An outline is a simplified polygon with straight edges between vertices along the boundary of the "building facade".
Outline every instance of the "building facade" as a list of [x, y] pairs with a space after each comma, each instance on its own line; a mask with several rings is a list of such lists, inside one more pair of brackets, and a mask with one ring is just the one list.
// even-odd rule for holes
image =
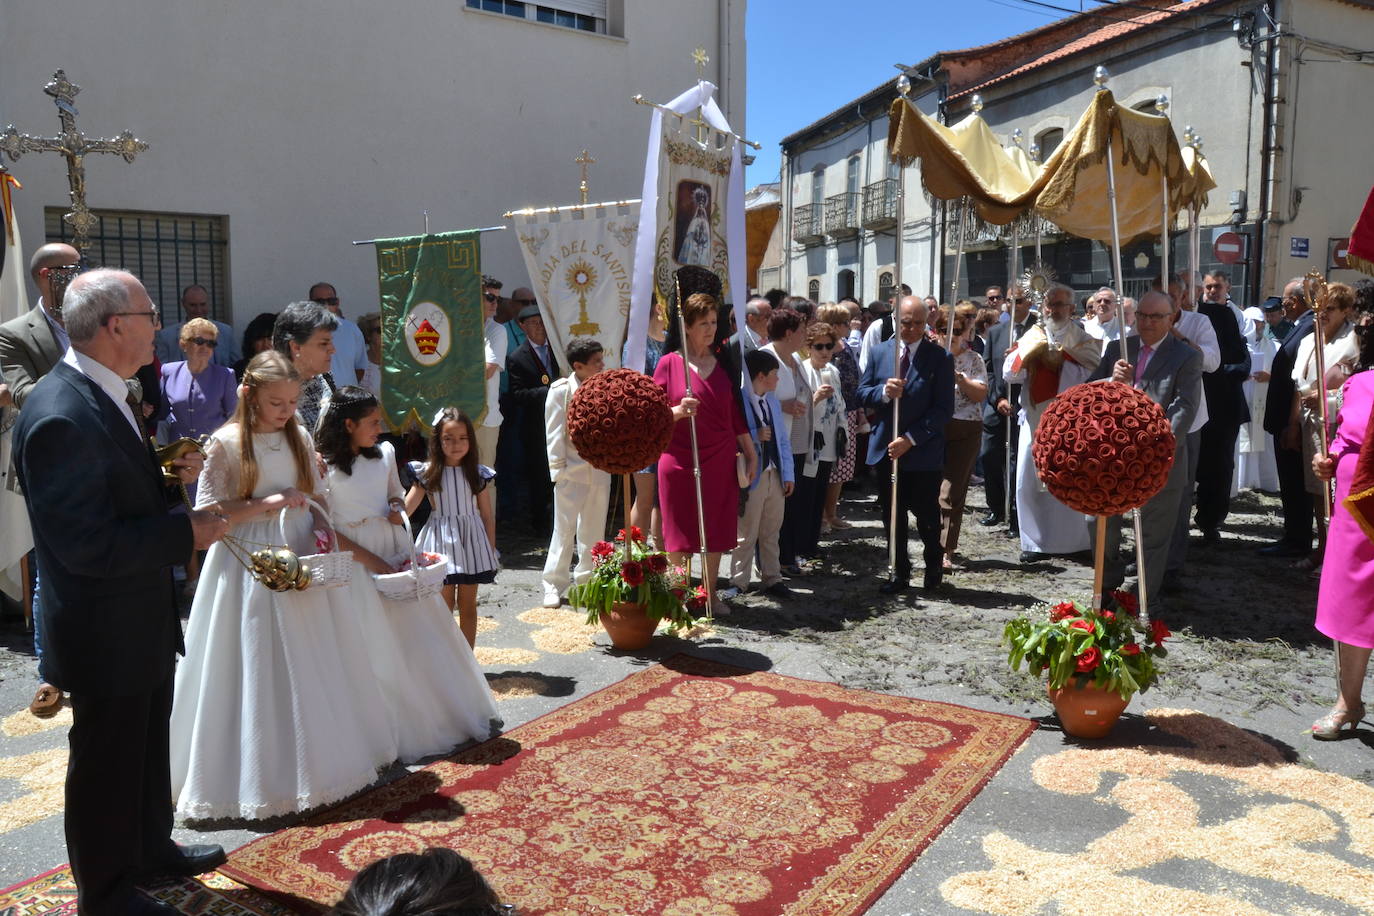
[[[951, 125], [969, 115], [977, 95], [983, 119], [1005, 145], [1037, 146], [1043, 161], [1072, 130], [1094, 94], [1093, 68], [1106, 65], [1114, 97], [1125, 106], [1153, 112], [1162, 95], [1179, 137], [1189, 125], [1199, 134], [1217, 186], [1200, 214], [1203, 270], [1222, 268], [1232, 273], [1235, 301], [1250, 305], [1279, 289], [1288, 278], [1318, 267], [1332, 279], [1353, 280], [1357, 275], [1334, 266], [1331, 256], [1353, 223], [1373, 180], [1362, 155], [1333, 155], [1334, 148], [1361, 148], [1371, 130], [1374, 100], [1367, 91], [1374, 57], [1374, 4], [1349, 0], [1193, 0], [1181, 3], [1160, 0], [1073, 15], [1034, 31], [978, 48], [942, 52], [911, 69], [912, 99], [920, 109]], [[887, 111], [896, 90], [889, 83], [783, 140], [784, 219], [791, 232], [779, 270], [792, 292], [830, 300], [851, 291], [864, 300], [882, 297], [895, 260], [894, 233], [881, 218], [896, 173], [886, 158]], [[1011, 274], [1010, 231], [972, 233], [953, 291], [954, 210], [931, 205], [920, 190], [918, 162], [906, 174], [903, 277], [918, 295], [980, 295], [987, 285], [1007, 283]], [[1041, 258], [1062, 280], [1085, 292], [1112, 281], [1109, 251], [1099, 243], [1064, 236], [1042, 223]], [[1139, 295], [1160, 272], [1161, 244], [1158, 235], [1123, 245], [1124, 294]], [[1224, 231], [1241, 236], [1241, 261], [1222, 265], [1213, 244]], [[1187, 248], [1182, 217], [1170, 237], [1170, 265], [1187, 267]], [[1035, 259], [1033, 236], [1025, 230], [1017, 263], [1023, 267]]]
[[[589, 171], [592, 200], [637, 198], [641, 191], [650, 109], [630, 101], [635, 93], [664, 102], [695, 83], [694, 47], [704, 47], [710, 58], [704, 76], [719, 85], [718, 100], [736, 132], [745, 132], [744, 0], [696, 0], [648, 5], [615, 0], [456, 0], [442, 4], [329, 2], [188, 4], [165, 0], [113, 5], [56, 0], [44, 4], [0, 3], [0, 125], [47, 137], [59, 130], [53, 102], [42, 89], [59, 66], [80, 86], [78, 127], [91, 137], [112, 137], [127, 128], [151, 145], [131, 164], [106, 154], [85, 159], [88, 205], [104, 218], [90, 253], [92, 262], [129, 267], [147, 278], [166, 321], [178, 320], [177, 289], [193, 281], [211, 287], [215, 315], [242, 327], [253, 315], [305, 297], [313, 281], [334, 282], [349, 317], [378, 308], [374, 250], [351, 241], [421, 233], [427, 216], [432, 231], [503, 225], [508, 209], [576, 203], [581, 172], [574, 160], [585, 147], [597, 161]], [[28, 153], [9, 166], [25, 187], [14, 196], [27, 249], [59, 234], [68, 200], [66, 170], [60, 156]], [[485, 234], [481, 266], [513, 287], [527, 284], [513, 231]]]

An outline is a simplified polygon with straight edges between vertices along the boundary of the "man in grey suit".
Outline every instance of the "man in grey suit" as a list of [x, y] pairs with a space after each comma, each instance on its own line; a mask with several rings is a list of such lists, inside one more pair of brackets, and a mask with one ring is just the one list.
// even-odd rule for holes
[[[1180, 507], [1181, 493], [1188, 483], [1188, 431], [1197, 412], [1201, 385], [1201, 354], [1169, 332], [1176, 318], [1175, 304], [1169, 295], [1154, 290], [1141, 299], [1136, 312], [1138, 334], [1126, 337], [1126, 357], [1121, 357], [1121, 341], [1111, 341], [1090, 381], [1110, 380], [1133, 385], [1162, 406], [1176, 438], [1173, 464], [1164, 488], [1140, 509], [1145, 578], [1149, 600], [1154, 603], [1164, 578], [1170, 543]], [[1109, 518], [1105, 550], [1103, 587], [1106, 592], [1119, 588], [1125, 576], [1120, 556], [1121, 516]], [[1095, 535], [1095, 518], [1088, 521], [1090, 535]]]
[[[0, 370], [12, 404], [21, 410], [33, 387], [60, 362], [69, 345], [61, 313], [62, 296], [68, 282], [82, 259], [76, 248], [64, 243], [50, 243], [39, 247], [30, 260], [30, 274], [40, 294], [39, 302], [29, 312], [0, 325]], [[62, 709], [63, 693], [57, 687], [42, 680], [40, 675], [40, 682], [29, 708], [34, 715], [44, 719], [54, 716]], [[42, 661], [42, 621], [35, 593], [33, 619], [35, 655]]]
[[64, 267], [75, 268], [80, 262], [80, 255], [72, 246], [62, 243], [50, 243], [40, 247], [31, 258], [30, 274], [40, 294], [39, 303], [27, 313], [0, 325], [0, 366], [16, 407], [21, 407], [32, 387], [60, 361], [68, 346], [66, 333], [62, 325], [60, 296], [55, 296], [52, 284], [54, 270]]

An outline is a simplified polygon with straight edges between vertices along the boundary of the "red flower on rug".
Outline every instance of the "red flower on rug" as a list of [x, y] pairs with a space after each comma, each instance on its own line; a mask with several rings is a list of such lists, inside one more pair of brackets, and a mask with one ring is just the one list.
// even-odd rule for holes
[[1143, 505], [1164, 487], [1174, 460], [1175, 438], [1163, 409], [1145, 394], [1123, 383], [1096, 382], [1073, 386], [1058, 396], [1044, 411], [1036, 431], [1033, 453], [1036, 470], [1050, 493], [1070, 508], [1091, 515], [1117, 515]]

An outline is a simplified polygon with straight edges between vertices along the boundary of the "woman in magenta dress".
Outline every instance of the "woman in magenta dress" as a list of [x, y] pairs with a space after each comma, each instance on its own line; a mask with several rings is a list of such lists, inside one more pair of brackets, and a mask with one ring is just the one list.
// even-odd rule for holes
[[695, 415], [706, 537], [706, 566], [702, 581], [711, 600], [713, 614], [723, 610], [713, 591], [722, 552], [734, 550], [737, 539], [738, 480], [736, 470], [736, 453], [744, 453], [748, 478], [752, 480], [756, 456], [730, 375], [713, 353], [718, 323], [716, 298], [706, 293], [695, 293], [687, 297], [682, 316], [686, 325], [685, 352], [692, 376], [693, 397], [686, 396], [683, 352], [664, 353], [654, 372], [654, 381], [666, 391], [675, 422], [672, 439], [659, 461], [657, 470], [662, 516], [664, 547], [675, 565], [687, 566], [692, 554], [700, 552], [698, 520], [693, 469], [691, 423], [686, 419]]
[[[1325, 556], [1329, 559], [1322, 569], [1315, 627], [1335, 642], [1339, 695], [1334, 710], [1311, 726], [1314, 739], [1335, 739], [1346, 726], [1353, 732], [1366, 711], [1360, 695], [1374, 644], [1374, 545], [1342, 501], [1349, 494], [1361, 447], [1368, 434], [1374, 399], [1374, 372], [1367, 368], [1351, 377], [1343, 387], [1336, 434], [1330, 444], [1329, 456], [1317, 456], [1312, 463], [1317, 476], [1329, 480], [1334, 471], [1336, 488]], [[1360, 341], [1360, 367], [1367, 367], [1366, 357], [1374, 357], [1370, 330], [1364, 327]]]

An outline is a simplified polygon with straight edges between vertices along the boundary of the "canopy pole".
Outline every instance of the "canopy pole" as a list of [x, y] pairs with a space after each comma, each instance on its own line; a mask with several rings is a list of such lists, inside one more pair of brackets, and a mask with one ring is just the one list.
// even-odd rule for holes
[[[1309, 307], [1314, 313], [1314, 351], [1316, 375], [1316, 395], [1318, 400], [1320, 429], [1319, 436], [1322, 456], [1329, 456], [1329, 424], [1326, 375], [1327, 366], [1324, 351], [1326, 340], [1324, 324], [1325, 313], [1328, 306], [1328, 287], [1323, 272], [1315, 267], [1303, 279], [1303, 293]], [[1323, 481], [1321, 488], [1323, 513], [1329, 525], [1333, 507], [1332, 481]]]
[[1163, 215], [1161, 238], [1161, 289], [1167, 294], [1169, 281], [1170, 259], [1169, 243], [1170, 221], [1169, 198], [1169, 182], [1166, 174], [1161, 170], [1162, 205]]
[[[1113, 265], [1118, 304], [1117, 324], [1119, 345], [1124, 359], [1126, 353], [1124, 318], [1120, 304], [1122, 299], [1123, 277], [1113, 144], [1110, 134], [1107, 141], [1107, 155], [1108, 193], [1111, 217]], [[1139, 601], [1139, 609], [1142, 620], [1148, 622], [1147, 579], [1140, 512], [1137, 508], [1133, 513], [1134, 534], [1137, 559], [1137, 585]]]
[[[906, 171], [905, 164], [898, 158], [897, 215], [894, 264], [895, 286], [892, 313], [894, 324], [894, 376], [899, 369], [898, 352], [900, 348], [900, 306], [902, 301], [904, 221]], [[889, 579], [895, 581], [898, 577], [897, 562], [898, 552], [897, 535], [899, 512], [903, 511], [899, 505], [898, 472], [898, 460], [889, 457], [891, 475], [889, 501]], [[891, 399], [892, 413], [891, 426], [892, 434], [895, 438], [900, 425], [899, 413], [900, 397]]]
[[1196, 287], [1196, 279], [1200, 266], [1200, 236], [1199, 213], [1199, 206], [1195, 203], [1190, 206], [1189, 249], [1189, 274], [1187, 286], [1190, 302], [1197, 302]]
[[[894, 262], [895, 287], [892, 310], [894, 349], [894, 375], [899, 369], [898, 353], [900, 346], [900, 305], [902, 300], [906, 170], [906, 164], [900, 156], [895, 156], [898, 168]], [[898, 553], [897, 532], [899, 514], [898, 461], [888, 456], [891, 474], [889, 500], [889, 581], [896, 581], [898, 577], [897, 562]], [[909, 103], [908, 96], [911, 86], [909, 77], [904, 73], [896, 81], [896, 89], [901, 99]], [[900, 424], [899, 415], [900, 397], [892, 399], [892, 432], [895, 437]], [[892, 157], [893, 153], [889, 144], [888, 154]]]
[[956, 243], [956, 251], [950, 297], [951, 317], [948, 323], [948, 328], [946, 338], [946, 349], [952, 351], [953, 326], [952, 313], [954, 304], [958, 299], [957, 292], [959, 284], [962, 258], [964, 249], [965, 229], [965, 223], [967, 215], [967, 198], [961, 197], [959, 201], [958, 236]]

